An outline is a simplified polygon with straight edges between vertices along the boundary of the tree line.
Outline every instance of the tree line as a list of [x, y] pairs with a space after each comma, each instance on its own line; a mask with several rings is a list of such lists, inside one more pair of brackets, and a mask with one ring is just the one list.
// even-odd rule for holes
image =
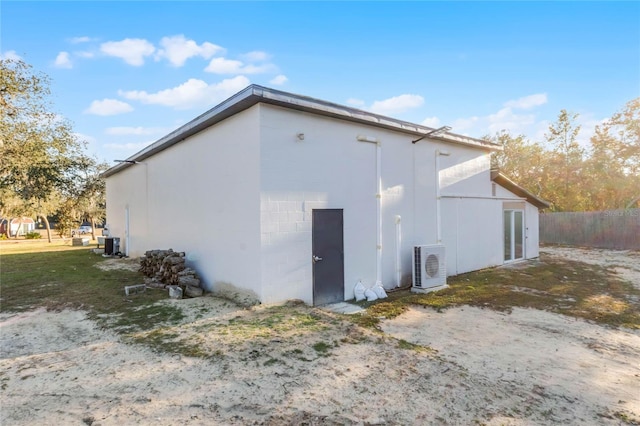
[[84, 220], [90, 221], [95, 229], [95, 223], [105, 217], [105, 185], [100, 173], [108, 167], [86, 153], [86, 144], [75, 135], [70, 122], [54, 112], [50, 100], [50, 81], [46, 75], [34, 71], [31, 66], [20, 60], [0, 59], [0, 218], [6, 219], [28, 217], [41, 219], [45, 225], [50, 243], [51, 233], [48, 217], [56, 215], [58, 219], [57, 230], [60, 235], [66, 235]]
[[503, 151], [494, 153], [491, 164], [530, 192], [551, 203], [550, 211], [599, 211], [640, 207], [640, 97], [630, 101], [619, 111], [597, 126], [586, 147], [577, 142], [582, 127], [577, 124], [578, 115], [564, 110], [560, 112], [556, 121], [550, 125], [542, 141], [531, 141], [523, 135], [514, 136], [506, 130], [484, 138], [503, 146]]

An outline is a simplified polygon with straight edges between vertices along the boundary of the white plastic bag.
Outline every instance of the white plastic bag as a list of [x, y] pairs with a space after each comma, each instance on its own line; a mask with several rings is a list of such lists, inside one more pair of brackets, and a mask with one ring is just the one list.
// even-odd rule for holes
[[378, 298], [375, 291], [371, 289], [366, 289], [364, 293], [367, 299], [367, 301], [374, 301], [378, 299]]
[[372, 289], [375, 292], [378, 299], [382, 299], [387, 298], [387, 295], [381, 283], [379, 282], [377, 282]]
[[361, 281], [358, 281], [354, 288], [354, 293], [355, 299], [358, 303], [358, 301], [362, 301], [366, 299], [365, 294], [365, 288]]

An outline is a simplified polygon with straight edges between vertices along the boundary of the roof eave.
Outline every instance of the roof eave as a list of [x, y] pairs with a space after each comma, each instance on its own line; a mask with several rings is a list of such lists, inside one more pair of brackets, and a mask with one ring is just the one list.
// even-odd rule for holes
[[550, 203], [536, 196], [511, 180], [508, 177], [496, 170], [491, 170], [491, 180], [517, 195], [524, 198], [531, 204], [535, 206], [540, 209], [545, 209], [550, 207], [552, 205]]
[[[262, 98], [260, 102], [297, 110], [369, 125], [403, 132], [415, 136], [423, 136], [436, 129], [429, 127], [345, 106], [305, 96], [296, 95], [256, 85], [256, 89]], [[439, 136], [428, 136], [429, 139], [478, 147], [494, 151], [502, 150], [502, 146], [489, 141], [447, 132]]]

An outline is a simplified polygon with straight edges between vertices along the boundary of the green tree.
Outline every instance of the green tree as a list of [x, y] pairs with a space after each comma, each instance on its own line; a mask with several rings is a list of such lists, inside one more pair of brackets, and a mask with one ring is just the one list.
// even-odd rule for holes
[[576, 125], [577, 115], [561, 110], [557, 121], [549, 126], [549, 131], [545, 136], [546, 144], [531, 142], [521, 135], [513, 137], [507, 130], [485, 138], [502, 146], [503, 150], [492, 155], [492, 165], [527, 189], [552, 203], [552, 211], [580, 211], [618, 209], [640, 206], [640, 97], [627, 103], [621, 110], [596, 127], [587, 150], [580, 146], [577, 140], [581, 126]]
[[21, 61], [0, 59], [0, 159], [0, 214], [5, 217], [29, 215], [42, 217], [46, 225], [50, 243], [51, 237], [47, 216], [55, 207], [55, 193], [69, 186], [77, 174], [77, 170], [82, 159], [84, 145], [75, 137], [70, 124], [52, 111], [49, 101], [50, 91], [48, 78], [42, 74], [34, 72], [31, 66]]
[[584, 158], [584, 150], [579, 144], [577, 139], [581, 126], [576, 124], [578, 114], [572, 114], [563, 109], [560, 113], [556, 122], [551, 124], [545, 137], [547, 144], [551, 147], [553, 155], [547, 156], [546, 167], [548, 168], [546, 184], [542, 196], [553, 202], [553, 210], [568, 211], [578, 211], [583, 210], [589, 200], [582, 190], [582, 173]]
[[588, 180], [588, 191], [591, 199], [590, 210], [599, 210], [628, 208], [638, 204], [640, 200], [640, 97], [627, 103], [623, 110], [614, 114], [611, 118], [596, 127], [595, 132], [591, 139], [591, 152], [586, 164]]
[[94, 159], [85, 156], [80, 172], [81, 176], [76, 181], [72, 196], [77, 202], [77, 207], [81, 220], [85, 220], [91, 223], [92, 231], [92, 239], [96, 239], [95, 231], [96, 221], [102, 221], [106, 216], [106, 187], [104, 179], [100, 175], [109, 168], [108, 164], [98, 162]]
[[77, 229], [80, 224], [80, 220], [81, 214], [77, 207], [77, 204], [73, 198], [67, 197], [60, 202], [57, 209], [56, 214], [57, 217], [56, 230], [60, 237], [64, 237], [71, 236], [74, 229]]
[[534, 194], [539, 194], [542, 190], [542, 177], [544, 176], [545, 152], [541, 144], [530, 142], [524, 135], [512, 136], [508, 131], [504, 130], [491, 137], [484, 138], [502, 146], [503, 150], [495, 152], [492, 157], [492, 168], [498, 170]]
[[622, 111], [615, 113], [606, 124], [608, 126], [607, 130], [615, 132], [620, 144], [621, 148], [619, 153], [623, 163], [624, 172], [630, 176], [640, 176], [640, 97], [628, 102], [625, 106]]

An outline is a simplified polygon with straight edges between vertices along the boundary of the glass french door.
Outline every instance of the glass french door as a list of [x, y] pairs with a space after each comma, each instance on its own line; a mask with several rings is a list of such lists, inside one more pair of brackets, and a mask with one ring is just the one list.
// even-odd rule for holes
[[504, 261], [507, 262], [518, 260], [524, 258], [524, 210], [506, 209], [503, 211], [504, 219]]

